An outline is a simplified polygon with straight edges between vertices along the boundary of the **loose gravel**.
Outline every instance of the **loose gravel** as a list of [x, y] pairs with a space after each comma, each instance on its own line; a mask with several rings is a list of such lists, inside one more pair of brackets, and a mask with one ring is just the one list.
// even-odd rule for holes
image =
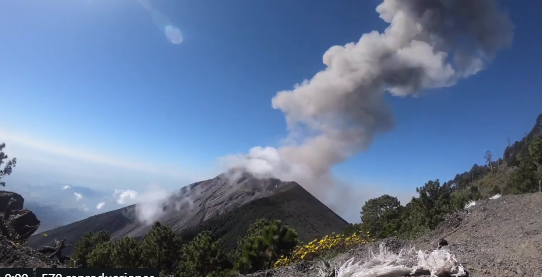
[[[467, 209], [452, 214], [432, 232], [414, 241], [403, 241], [391, 239], [384, 240], [390, 249], [397, 252], [402, 248], [413, 246], [422, 250], [434, 250], [440, 238], [447, 240], [449, 249], [455, 254], [458, 261], [468, 269], [470, 276], [479, 277], [542, 277], [542, 193], [511, 195], [492, 200], [482, 200]], [[302, 263], [296, 265], [277, 269], [259, 272], [245, 277], [318, 277], [316, 263]], [[379, 241], [339, 255], [329, 262], [337, 267], [352, 257], [358, 260], [366, 258], [370, 249], [377, 249]]]

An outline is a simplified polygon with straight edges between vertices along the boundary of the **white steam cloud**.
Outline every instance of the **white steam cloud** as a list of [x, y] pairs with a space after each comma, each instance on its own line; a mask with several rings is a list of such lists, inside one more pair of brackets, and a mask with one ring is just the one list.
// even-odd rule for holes
[[151, 224], [158, 220], [164, 212], [163, 206], [167, 199], [170, 194], [165, 190], [155, 186], [155, 187], [144, 192], [140, 196], [135, 207], [135, 212], [138, 219], [142, 223], [147, 224]]
[[83, 197], [84, 196], [80, 193], [74, 192], [74, 194], [76, 201], [80, 201]]
[[278, 92], [272, 100], [272, 107], [284, 113], [290, 134], [285, 145], [279, 148], [265, 147], [253, 147], [248, 154], [224, 157], [219, 160], [226, 169], [241, 168], [257, 176], [297, 181], [319, 198], [338, 212], [350, 202], [358, 206], [361, 200], [349, 201], [343, 197], [356, 195], [349, 186], [340, 183], [331, 174], [332, 168], [369, 147], [377, 135], [394, 129], [394, 117], [389, 105], [385, 101], [386, 94], [403, 97], [418, 96], [421, 91], [452, 86], [462, 78], [471, 76], [485, 69], [493, 59], [498, 51], [511, 45], [514, 27], [505, 12], [498, 7], [496, 0], [479, 0], [473, 1], [451, 0], [384, 0], [376, 9], [381, 19], [390, 24], [383, 33], [373, 31], [362, 35], [359, 41], [340, 46], [334, 46], [324, 53], [323, 60], [326, 68], [290, 90]]
[[105, 206], [106, 203], [105, 202], [101, 202], [97, 204], [96, 209], [100, 210], [101, 209]]
[[115, 200], [119, 205], [123, 205], [134, 204], [138, 195], [138, 192], [133, 190], [125, 190], [115, 189], [114, 195], [115, 199]]
[[61, 187], [62, 189], [63, 190], [70, 189], [72, 188], [68, 185], [65, 185]]
[[135, 216], [137, 217], [138, 221], [144, 224], [152, 224], [157, 220], [165, 213], [164, 206], [171, 203], [169, 198], [172, 194], [164, 189], [157, 185], [152, 185], [141, 193], [133, 190], [127, 190], [115, 189], [114, 197], [117, 204], [126, 205], [135, 204]]

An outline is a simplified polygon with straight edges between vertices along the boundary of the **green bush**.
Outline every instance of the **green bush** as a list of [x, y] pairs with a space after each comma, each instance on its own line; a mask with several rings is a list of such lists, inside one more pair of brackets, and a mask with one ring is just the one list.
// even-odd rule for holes
[[74, 247], [71, 257], [72, 262], [70, 262], [70, 266], [74, 267], [78, 267], [85, 268], [89, 267], [88, 262], [88, 257], [91, 252], [99, 245], [106, 242], [110, 242], [110, 236], [109, 232], [105, 231], [101, 231], [96, 233], [90, 232], [85, 233], [77, 242]]
[[171, 228], [163, 226], [160, 223], [156, 222], [150, 231], [146, 234], [141, 247], [142, 249], [142, 256], [144, 257], [146, 265], [153, 268], [158, 268], [169, 274], [174, 272], [176, 263], [178, 262], [181, 252], [182, 242], [181, 238], [175, 235], [171, 229]]
[[238, 238], [237, 245], [235, 249], [231, 251], [228, 255], [230, 260], [233, 261], [238, 261], [241, 256], [243, 252], [243, 248], [248, 238], [256, 236], [261, 235], [265, 227], [270, 225], [271, 223], [269, 220], [265, 219], [258, 219], [257, 221], [250, 225], [246, 232], [245, 236]]
[[385, 238], [394, 235], [400, 228], [401, 223], [400, 220], [402, 210], [402, 206], [397, 198], [388, 195], [384, 195], [377, 198], [371, 199], [365, 202], [361, 212], [361, 220], [363, 223], [360, 228], [365, 232], [369, 232], [378, 238]]
[[111, 258], [115, 268], [131, 268], [152, 267], [144, 262], [149, 258], [145, 259], [142, 255], [142, 251], [141, 242], [138, 241], [131, 237], [124, 237], [119, 240], [113, 243], [113, 250]]
[[110, 241], [107, 241], [96, 246], [87, 256], [87, 267], [92, 268], [114, 268], [115, 264], [113, 258], [113, 253], [114, 243]]
[[197, 235], [195, 239], [182, 247], [180, 260], [177, 272], [177, 276], [186, 277], [205, 277], [218, 270], [226, 269], [230, 266], [226, 258], [226, 256], [222, 251], [220, 241], [214, 241], [211, 236], [211, 232], [204, 231]]
[[260, 235], [248, 237], [243, 247], [243, 251], [241, 256], [234, 267], [242, 273], [248, 273], [260, 270], [271, 268], [276, 261], [283, 255], [290, 255], [292, 251], [299, 243], [297, 231], [285, 225], [283, 225], [281, 221], [275, 220], [269, 225], [264, 227]]

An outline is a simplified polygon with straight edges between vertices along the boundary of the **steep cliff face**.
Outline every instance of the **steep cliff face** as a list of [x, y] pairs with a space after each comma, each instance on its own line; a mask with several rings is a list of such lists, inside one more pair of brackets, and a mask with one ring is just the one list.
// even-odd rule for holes
[[[81, 221], [47, 231], [47, 236], [40, 234], [31, 237], [28, 242], [31, 247], [38, 247], [51, 244], [55, 238], [65, 237], [68, 242], [72, 243], [76, 241], [85, 233], [89, 231], [97, 232], [103, 230], [109, 231], [113, 239], [118, 239], [126, 236], [135, 237], [141, 237], [151, 228], [150, 224], [141, 223], [141, 214], [153, 210], [154, 215], [153, 219], [159, 220], [163, 225], [170, 227], [179, 234], [184, 230], [198, 230], [209, 229], [218, 222], [228, 222], [221, 225], [229, 226], [221, 229], [224, 233], [228, 233], [230, 229], [235, 229], [235, 235], [225, 237], [236, 243], [238, 232], [245, 231], [248, 226], [259, 218], [278, 219], [285, 221], [288, 225], [308, 230], [299, 234], [302, 239], [315, 237], [335, 231], [339, 231], [348, 224], [317, 199], [295, 182], [286, 182], [276, 179], [259, 179], [244, 173], [234, 173], [222, 174], [212, 179], [198, 182], [182, 188], [164, 201], [158, 203], [154, 203], [152, 207], [144, 205], [133, 206], [93, 216]], [[227, 246], [230, 242], [224, 242]]]

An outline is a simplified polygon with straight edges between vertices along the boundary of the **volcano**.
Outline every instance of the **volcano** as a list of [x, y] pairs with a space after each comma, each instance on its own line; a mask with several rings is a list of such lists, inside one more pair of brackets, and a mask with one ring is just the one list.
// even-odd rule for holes
[[[155, 217], [161, 224], [170, 228], [185, 239], [191, 239], [199, 232], [207, 230], [212, 231], [226, 249], [235, 247], [238, 237], [243, 236], [248, 227], [258, 219], [281, 220], [298, 232], [301, 241], [308, 241], [335, 232], [340, 232], [348, 223], [307, 191], [296, 182], [287, 182], [272, 178], [257, 178], [247, 173], [239, 172], [229, 172], [211, 179], [191, 184], [180, 189], [158, 204], [160, 208], [152, 207], [160, 212]], [[141, 239], [150, 229], [152, 222], [142, 223], [136, 215], [142, 212], [148, 212], [145, 204], [137, 204], [90, 217], [70, 224], [47, 231], [47, 237], [42, 232], [28, 238], [28, 245], [35, 248], [52, 244], [55, 238], [65, 237], [69, 243], [74, 243], [86, 232], [109, 231], [113, 240], [128, 236]]]

